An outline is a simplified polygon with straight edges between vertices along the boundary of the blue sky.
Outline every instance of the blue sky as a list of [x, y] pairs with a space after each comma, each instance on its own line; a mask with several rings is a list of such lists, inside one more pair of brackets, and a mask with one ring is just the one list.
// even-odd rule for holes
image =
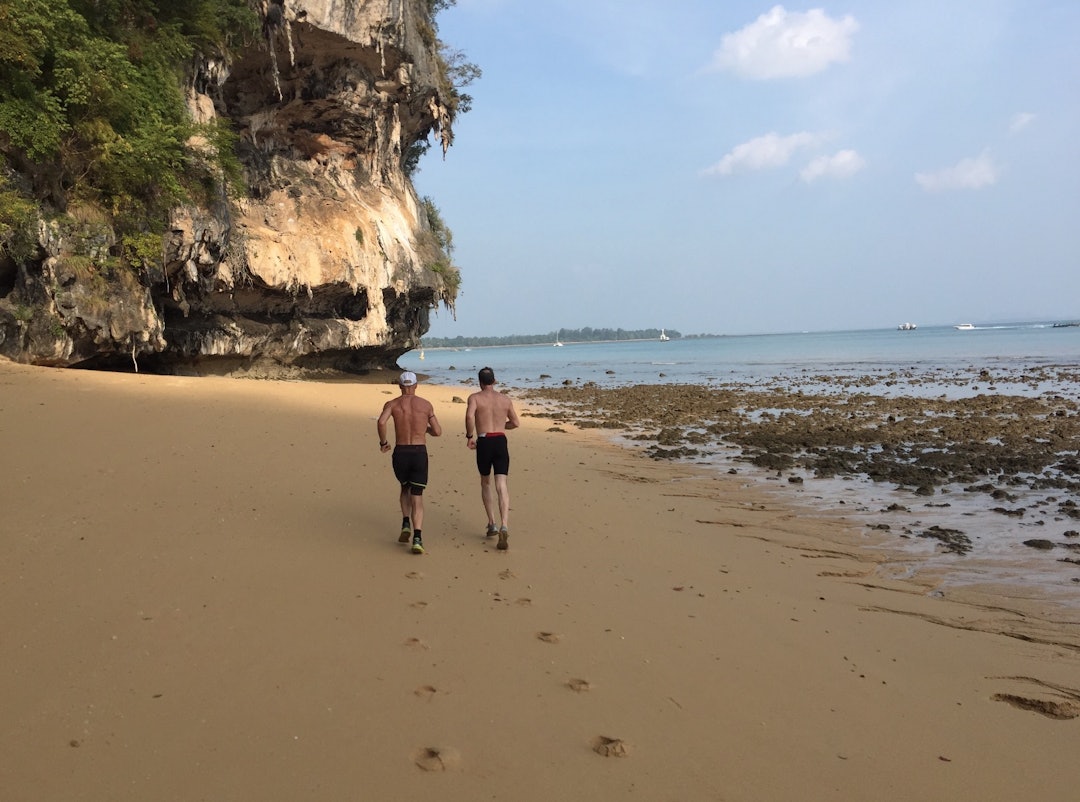
[[414, 180], [420, 194], [432, 197], [452, 230], [463, 282], [455, 319], [444, 310], [433, 316], [431, 336], [526, 334], [581, 327], [647, 328], [728, 334], [893, 327], [908, 320], [922, 325], [1080, 318], [1080, 4], [1072, 0], [915, 0], [783, 6], [737, 0], [460, 0], [439, 17], [440, 37], [482, 68], [484, 76], [467, 89], [475, 104], [455, 125], [456, 140], [444, 161], [433, 147]]

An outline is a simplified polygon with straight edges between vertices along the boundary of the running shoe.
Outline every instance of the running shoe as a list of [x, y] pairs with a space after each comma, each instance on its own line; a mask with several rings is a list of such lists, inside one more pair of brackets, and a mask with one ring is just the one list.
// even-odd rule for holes
[[485, 533], [485, 537], [490, 537], [494, 536], [498, 534], [498, 529], [494, 523], [492, 523], [487, 525], [487, 528]]
[[421, 539], [418, 537], [413, 537], [412, 540], [411, 551], [415, 554], [424, 554], [424, 549]]
[[498, 550], [508, 550], [508, 531], [506, 527], [502, 527], [498, 533], [499, 538], [497, 545]]
[[412, 537], [412, 529], [409, 527], [402, 527], [398, 541], [400, 543], [408, 543]]

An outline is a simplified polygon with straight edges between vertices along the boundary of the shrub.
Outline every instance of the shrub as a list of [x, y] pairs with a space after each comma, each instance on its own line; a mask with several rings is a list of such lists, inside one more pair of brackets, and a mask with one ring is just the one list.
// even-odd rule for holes
[[0, 252], [17, 262], [27, 261], [31, 258], [36, 247], [36, 240], [33, 229], [37, 209], [36, 205], [5, 183], [0, 180]]
[[258, 28], [258, 18], [244, 0], [0, 0], [0, 147], [33, 183], [34, 194], [62, 209], [72, 199], [99, 203], [121, 230], [162, 230], [168, 210], [204, 189], [207, 179], [204, 154], [193, 154], [186, 144], [192, 135], [199, 132], [213, 144], [211, 178], [235, 182], [241, 173], [228, 126], [195, 127], [189, 119], [182, 90], [183, 69], [195, 53], [220, 49], [238, 37], [248, 41]]

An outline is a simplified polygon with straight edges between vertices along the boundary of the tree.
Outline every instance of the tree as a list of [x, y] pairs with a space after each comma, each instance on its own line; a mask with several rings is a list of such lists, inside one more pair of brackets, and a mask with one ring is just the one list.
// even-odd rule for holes
[[256, 29], [256, 17], [244, 0], [0, 0], [0, 155], [30, 181], [34, 195], [60, 210], [72, 199], [89, 202], [107, 211], [120, 227], [162, 229], [167, 210], [201, 186], [206, 170], [206, 158], [195, 158], [185, 144], [196, 128], [189, 119], [181, 87], [184, 66], [197, 50], [211, 48], [237, 35], [246, 36]]

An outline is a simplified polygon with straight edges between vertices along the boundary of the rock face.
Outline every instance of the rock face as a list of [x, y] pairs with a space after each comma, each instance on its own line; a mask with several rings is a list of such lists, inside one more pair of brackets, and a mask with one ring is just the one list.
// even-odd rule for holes
[[[239, 137], [238, 153], [245, 172], [245, 193], [173, 210], [162, 259], [142, 273], [102, 270], [94, 251], [107, 252], [116, 236], [92, 215], [67, 227], [41, 223], [39, 259], [0, 267], [0, 354], [24, 362], [51, 365], [128, 365], [170, 372], [207, 372], [258, 375], [297, 375], [323, 371], [358, 371], [391, 365], [427, 331], [430, 311], [441, 302], [453, 308], [457, 274], [402, 166], [408, 149], [435, 132], [449, 146], [451, 115], [424, 0], [370, 0], [346, 3], [333, 0], [272, 0], [264, 8], [264, 41], [225, 60], [196, 63], [187, 99], [196, 122], [227, 118]], [[193, 140], [194, 150], [210, 146]]]

